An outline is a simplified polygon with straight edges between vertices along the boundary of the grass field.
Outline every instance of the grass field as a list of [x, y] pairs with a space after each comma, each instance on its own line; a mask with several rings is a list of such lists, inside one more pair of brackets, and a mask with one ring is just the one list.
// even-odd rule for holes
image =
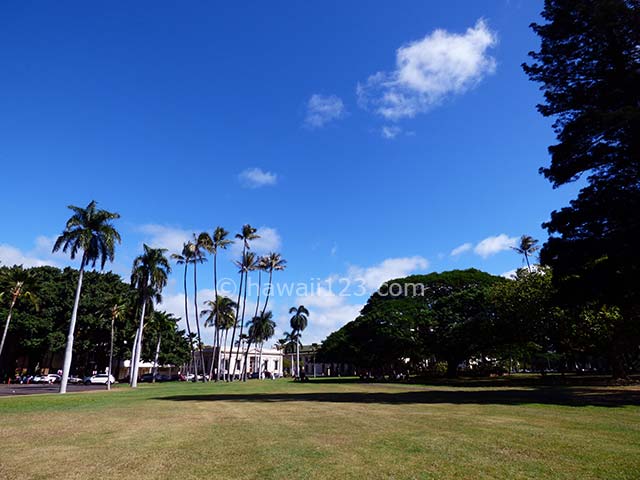
[[133, 392], [126, 388], [103, 392], [0, 398], [0, 479], [99, 479], [106, 478], [155, 479], [223, 478], [306, 479], [526, 479], [640, 479], [640, 389], [636, 387], [613, 387], [582, 385], [548, 387], [525, 381], [462, 382], [434, 385], [367, 384], [345, 381], [314, 381], [301, 385], [287, 380], [253, 381], [242, 384], [179, 384], [145, 385]]

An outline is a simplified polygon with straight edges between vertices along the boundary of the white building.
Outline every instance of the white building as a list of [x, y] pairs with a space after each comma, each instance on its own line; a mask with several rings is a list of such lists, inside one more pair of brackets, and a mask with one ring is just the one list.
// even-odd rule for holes
[[[265, 375], [268, 371], [268, 374], [274, 374], [278, 377], [283, 376], [283, 355], [281, 351], [273, 348], [263, 348], [261, 356], [259, 347], [252, 346], [248, 352], [247, 367], [248, 376], [258, 373], [258, 365], [261, 358], [262, 364], [261, 374]], [[230, 353], [229, 348], [223, 348], [222, 353], [222, 374], [231, 374], [240, 375], [243, 367], [246, 352], [246, 348], [241, 348], [239, 357], [236, 354], [238, 350], [234, 347]], [[203, 349], [205, 365], [205, 370], [209, 373], [212, 360], [217, 361], [217, 358], [213, 358], [215, 348], [207, 347]], [[214, 367], [214, 375], [217, 373]], [[198, 351], [195, 356], [199, 355]]]

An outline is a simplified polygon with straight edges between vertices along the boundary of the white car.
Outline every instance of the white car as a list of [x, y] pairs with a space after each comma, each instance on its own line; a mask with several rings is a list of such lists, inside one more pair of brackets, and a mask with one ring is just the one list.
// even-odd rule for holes
[[37, 383], [48, 384], [59, 383], [61, 378], [59, 375], [55, 374], [49, 374], [45, 375], [37, 375], [33, 378], [32, 383]]
[[106, 374], [99, 374], [88, 377], [85, 378], [84, 383], [85, 385], [96, 384], [101, 384], [106, 385], [108, 381], [112, 384], [116, 383], [113, 375], [109, 375], [105, 373]]

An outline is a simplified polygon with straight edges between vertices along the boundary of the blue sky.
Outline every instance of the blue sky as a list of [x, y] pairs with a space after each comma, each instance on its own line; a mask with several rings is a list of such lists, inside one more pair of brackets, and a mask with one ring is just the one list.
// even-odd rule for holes
[[[307, 285], [310, 295], [282, 295], [272, 301], [280, 332], [287, 327], [287, 307], [303, 301], [312, 310], [306, 341], [317, 341], [354, 317], [368, 296], [352, 294], [357, 283], [370, 293], [379, 282], [408, 273], [474, 267], [499, 275], [522, 265], [509, 246], [522, 233], [546, 239], [540, 224], [574, 195], [575, 187], [554, 190], [536, 171], [548, 162], [547, 146], [555, 140], [549, 123], [534, 110], [541, 94], [519, 68], [539, 42], [527, 26], [538, 19], [542, 1], [509, 1], [305, 2], [149, 2], [101, 5], [90, 2], [8, 2], [0, 6], [0, 163], [2, 168], [0, 262], [9, 263], [69, 265], [63, 256], [49, 254], [52, 241], [65, 224], [68, 204], [85, 205], [93, 199], [123, 217], [117, 222], [123, 237], [113, 269], [125, 276], [143, 241], [175, 250], [193, 232], [221, 225], [235, 233], [246, 222], [260, 228], [263, 238], [255, 245], [258, 252], [276, 248], [290, 263], [276, 281]], [[181, 275], [177, 269], [165, 293], [165, 308], [181, 314]], [[200, 276], [201, 299], [211, 294], [211, 266], [204, 266]], [[328, 288], [327, 278], [351, 282], [348, 297]], [[235, 277], [231, 251], [221, 262], [221, 276]]]

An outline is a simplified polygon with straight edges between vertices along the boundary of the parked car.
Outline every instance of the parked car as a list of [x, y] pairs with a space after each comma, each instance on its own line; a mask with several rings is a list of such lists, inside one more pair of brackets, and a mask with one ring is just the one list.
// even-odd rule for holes
[[[195, 375], [192, 373], [191, 373], [186, 376], [187, 381], [194, 381]], [[197, 377], [197, 381], [202, 381], [203, 379], [203, 378], [202, 374], [198, 374]], [[204, 379], [209, 380], [209, 375], [206, 375]]]
[[34, 376], [33, 376], [31, 380], [31, 383], [35, 383], [37, 384], [42, 383], [46, 383], [46, 375], [42, 374], [38, 374]]
[[83, 379], [78, 377], [73, 376], [69, 376], [71, 377], [68, 377], [68, 383], [73, 384], [79, 384], [83, 383]]
[[[150, 373], [145, 373], [147, 374], [143, 374], [140, 378], [140, 382], [148, 382], [148, 383], [152, 382], [154, 378], [154, 374]], [[157, 382], [158, 380], [158, 376], [156, 373], [155, 378]]]
[[34, 377], [33, 378], [32, 383], [48, 384], [59, 383], [61, 379], [60, 375], [54, 374], [47, 374], [45, 375], [41, 374]]
[[116, 383], [115, 382], [115, 378], [111, 375], [106, 374], [99, 374], [84, 378], [84, 384], [86, 385], [97, 384], [101, 384], [106, 385], [108, 381], [112, 384]]

